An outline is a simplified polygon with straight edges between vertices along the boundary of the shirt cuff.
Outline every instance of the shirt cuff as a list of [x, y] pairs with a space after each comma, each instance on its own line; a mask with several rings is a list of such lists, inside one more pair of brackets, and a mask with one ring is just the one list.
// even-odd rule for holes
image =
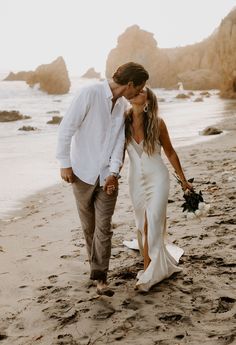
[[60, 159], [59, 161], [61, 169], [62, 168], [68, 168], [72, 166], [71, 163], [70, 159]]
[[120, 169], [120, 163], [118, 162], [111, 162], [110, 165], [110, 169], [109, 167], [110, 172], [119, 173]]

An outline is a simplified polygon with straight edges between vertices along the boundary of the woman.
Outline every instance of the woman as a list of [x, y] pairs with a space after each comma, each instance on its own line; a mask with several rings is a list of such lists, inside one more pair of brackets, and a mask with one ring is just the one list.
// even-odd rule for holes
[[162, 146], [167, 157], [181, 181], [183, 190], [192, 189], [192, 185], [187, 181], [184, 174], [178, 157], [171, 143], [165, 123], [158, 115], [158, 108], [157, 99], [154, 93], [147, 87], [130, 101], [132, 107], [126, 115], [125, 121], [126, 143], [126, 147], [129, 157], [130, 162], [129, 169], [129, 186], [131, 199], [133, 204], [138, 235], [139, 248], [144, 258], [144, 270], [138, 273], [136, 288], [143, 291], [148, 291], [155, 284], [168, 277], [172, 274], [181, 270], [176, 266], [180, 257], [183, 253], [183, 250], [173, 245], [165, 245], [164, 240], [166, 221], [166, 212], [169, 190], [169, 175], [168, 170], [161, 157], [161, 148]]

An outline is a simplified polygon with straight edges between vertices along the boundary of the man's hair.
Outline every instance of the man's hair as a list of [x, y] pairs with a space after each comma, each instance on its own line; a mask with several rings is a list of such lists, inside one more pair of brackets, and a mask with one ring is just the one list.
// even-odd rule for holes
[[113, 79], [117, 84], [124, 85], [128, 84], [129, 81], [133, 82], [134, 86], [140, 85], [144, 82], [145, 82], [149, 79], [149, 75], [148, 73], [143, 66], [137, 63], [132, 62], [128, 62], [128, 63], [121, 65], [116, 71], [113, 76]]

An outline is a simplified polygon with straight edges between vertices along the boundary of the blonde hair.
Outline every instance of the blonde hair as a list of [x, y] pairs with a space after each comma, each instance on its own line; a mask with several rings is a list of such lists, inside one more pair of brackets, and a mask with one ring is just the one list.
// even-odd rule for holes
[[[156, 145], [159, 140], [159, 128], [158, 105], [157, 98], [154, 93], [150, 88], [146, 87], [147, 95], [148, 107], [147, 112], [142, 112], [143, 120], [143, 128], [144, 134], [143, 149], [148, 155], [152, 155], [156, 149]], [[133, 120], [133, 112], [132, 108], [126, 113], [125, 120], [125, 139], [126, 147], [130, 143], [132, 136], [132, 132], [131, 128]]]

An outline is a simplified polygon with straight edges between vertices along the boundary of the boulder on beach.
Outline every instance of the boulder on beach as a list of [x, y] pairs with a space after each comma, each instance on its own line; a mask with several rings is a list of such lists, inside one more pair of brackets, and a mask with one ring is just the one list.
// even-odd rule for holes
[[22, 120], [26, 119], [30, 119], [32, 117], [24, 115], [23, 115], [18, 111], [0, 111], [0, 122], [8, 122]]
[[23, 126], [21, 127], [17, 130], [26, 131], [34, 131], [38, 129], [36, 127], [28, 126]]
[[63, 117], [61, 116], [53, 116], [52, 119], [47, 122], [47, 124], [60, 124], [60, 122], [61, 122]]
[[206, 127], [204, 130], [200, 131], [200, 135], [214, 135], [221, 134], [223, 131], [215, 127], [214, 127], [208, 126], [210, 127]]
[[49, 64], [40, 65], [35, 71], [27, 80], [27, 84], [32, 87], [36, 84], [39, 84], [41, 90], [46, 92], [49, 94], [63, 94], [68, 93], [71, 85], [68, 73], [64, 59], [60, 57], [56, 59], [56, 60]]
[[21, 71], [16, 73], [10, 72], [7, 77], [2, 80], [4, 81], [26, 81], [32, 76], [34, 72], [32, 71]]
[[97, 73], [93, 67], [91, 68], [90, 68], [80, 77], [83, 78], [88, 78], [90, 79], [95, 78], [100, 79], [101, 77], [101, 75], [98, 71]]
[[193, 101], [196, 102], [203, 102], [203, 98], [202, 97], [198, 97]]
[[187, 94], [181, 93], [175, 96], [177, 97], [174, 98], [183, 99], [187, 99], [191, 97]]
[[209, 97], [212, 95], [207, 91], [204, 91], [200, 92], [201, 97], [202, 96]]

